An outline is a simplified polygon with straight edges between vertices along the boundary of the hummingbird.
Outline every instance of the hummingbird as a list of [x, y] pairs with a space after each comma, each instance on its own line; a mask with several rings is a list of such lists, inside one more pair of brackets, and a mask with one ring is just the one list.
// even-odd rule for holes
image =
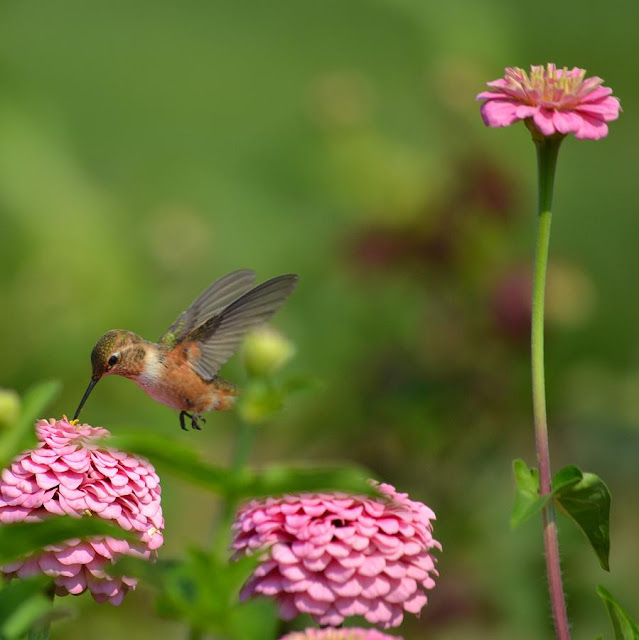
[[201, 430], [202, 412], [231, 409], [240, 391], [237, 386], [217, 375], [221, 367], [234, 353], [247, 332], [268, 320], [285, 302], [295, 288], [298, 278], [295, 274], [280, 275], [254, 286], [255, 273], [248, 269], [240, 269], [224, 275], [211, 284], [173, 323], [158, 342], [147, 341], [131, 331], [121, 330], [110, 330], [97, 341], [91, 353], [92, 377], [72, 420], [77, 419], [87, 399], [98, 382], [106, 375], [118, 375], [131, 379], [153, 399], [179, 412], [180, 427], [186, 431], [185, 418], [190, 419], [192, 429]]

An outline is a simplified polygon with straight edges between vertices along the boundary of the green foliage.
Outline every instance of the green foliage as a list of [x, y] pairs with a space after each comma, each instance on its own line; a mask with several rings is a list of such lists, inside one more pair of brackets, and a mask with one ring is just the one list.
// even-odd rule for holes
[[21, 405], [20, 397], [15, 390], [0, 388], [0, 431], [1, 431], [7, 428], [12, 428], [19, 416]]
[[274, 637], [276, 625], [274, 607], [271, 602], [258, 600], [240, 604], [238, 598], [240, 588], [257, 565], [258, 560], [255, 556], [242, 558], [237, 561], [220, 561], [214, 555], [198, 549], [190, 549], [183, 560], [176, 562], [160, 562], [153, 564], [132, 558], [125, 558], [116, 564], [116, 571], [139, 577], [158, 592], [156, 607], [160, 615], [185, 622], [194, 630], [201, 632], [207, 631], [232, 640], [262, 640]]
[[238, 497], [259, 497], [287, 493], [327, 491], [340, 491], [365, 495], [375, 495], [375, 491], [367, 480], [372, 476], [370, 472], [361, 467], [345, 464], [320, 467], [296, 467], [280, 465], [270, 465], [262, 471], [245, 470], [242, 474], [242, 479], [238, 489]]
[[0, 640], [16, 640], [24, 635], [28, 630], [50, 621], [55, 618], [60, 618], [69, 614], [66, 610], [57, 608], [54, 612], [53, 605], [53, 599], [46, 593], [51, 587], [50, 579], [41, 576], [24, 580], [13, 580], [0, 588]]
[[539, 484], [538, 473], [536, 469], [529, 469], [525, 462], [521, 459], [513, 460], [513, 471], [516, 487], [515, 500], [511, 516], [510, 525], [514, 529], [540, 512], [544, 506], [548, 503], [550, 496], [544, 496], [543, 498], [539, 496]]
[[553, 480], [553, 493], [557, 504], [577, 525], [586, 536], [597, 556], [600, 564], [604, 570], [609, 571], [609, 554], [610, 548], [609, 523], [611, 496], [606, 484], [595, 474], [583, 472], [573, 465], [560, 470]]
[[597, 593], [602, 599], [608, 612], [614, 630], [615, 640], [639, 640], [639, 628], [624, 609], [623, 609], [608, 590], [600, 585], [597, 588]]
[[78, 519], [70, 517], [56, 516], [42, 522], [20, 522], [0, 526], [0, 565], [13, 561], [31, 552], [38, 550], [45, 546], [55, 544], [75, 538], [85, 538], [91, 536], [109, 536], [122, 539], [135, 540], [134, 536], [120, 527], [98, 517], [94, 518], [87, 517]]
[[275, 416], [282, 408], [284, 404], [285, 395], [281, 389], [280, 389], [269, 380], [255, 378], [248, 383], [241, 396], [238, 403], [238, 412], [242, 420], [250, 424], [260, 424]]
[[232, 470], [213, 465], [203, 460], [198, 451], [180, 441], [160, 435], [144, 432], [135, 432], [131, 430], [125, 435], [113, 437], [106, 441], [111, 446], [142, 455], [150, 459], [160, 471], [170, 473], [186, 481], [221, 495], [238, 499], [243, 498], [306, 491], [335, 490], [370, 495], [373, 491], [367, 479], [372, 475], [362, 467], [345, 464], [321, 467], [295, 467], [274, 465], [261, 470], [245, 469], [237, 473]]
[[289, 403], [291, 396], [320, 387], [318, 380], [307, 376], [297, 375], [287, 377], [282, 380], [274, 378], [257, 377], [253, 376], [247, 382], [239, 399], [237, 410], [241, 419], [249, 424], [260, 425], [274, 417]]
[[191, 446], [177, 439], [161, 434], [137, 431], [133, 429], [128, 429], [125, 434], [112, 437], [105, 441], [105, 445], [147, 457], [159, 471], [169, 473], [198, 486], [218, 494], [226, 494], [232, 491], [234, 487], [234, 481], [233, 474], [228, 470], [220, 466], [213, 465], [203, 460], [199, 452]]
[[608, 489], [604, 482], [595, 474], [582, 472], [578, 467], [571, 465], [561, 469], [552, 479], [552, 491], [549, 495], [540, 497], [538, 474], [537, 469], [529, 469], [523, 460], [514, 460], [513, 466], [516, 488], [515, 501], [511, 517], [511, 527], [515, 528], [541, 511], [551, 498], [555, 500], [556, 504], [567, 514], [586, 536], [596, 554], [602, 568], [609, 572], [609, 552], [610, 548], [609, 529], [609, 517], [611, 497]]
[[46, 409], [56, 398], [60, 394], [61, 384], [56, 381], [49, 381], [34, 386], [25, 394], [21, 404], [20, 412], [16, 422], [3, 432], [0, 441], [0, 469], [8, 466], [15, 455], [35, 444], [34, 423], [43, 416]]

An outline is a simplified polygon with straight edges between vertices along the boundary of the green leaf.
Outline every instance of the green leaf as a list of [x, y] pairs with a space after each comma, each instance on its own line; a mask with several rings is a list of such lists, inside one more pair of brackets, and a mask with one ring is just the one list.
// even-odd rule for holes
[[321, 467], [299, 467], [277, 466], [273, 465], [260, 472], [246, 470], [242, 475], [242, 480], [237, 490], [238, 497], [251, 497], [274, 496], [288, 493], [330, 491], [340, 491], [364, 495], [377, 495], [369, 480], [371, 473], [362, 467], [351, 465], [340, 465]]
[[317, 468], [303, 467], [272, 466], [260, 471], [246, 469], [237, 474], [230, 470], [206, 462], [195, 449], [176, 440], [153, 434], [134, 432], [126, 435], [116, 436], [105, 440], [105, 446], [111, 446], [145, 456], [162, 472], [167, 472], [211, 491], [233, 498], [256, 497], [306, 491], [341, 491], [369, 495], [376, 494], [367, 480], [372, 474], [364, 468], [351, 465], [335, 465]]
[[582, 472], [576, 467], [571, 466], [561, 470], [553, 480], [554, 493], [556, 502], [562, 509], [578, 526], [586, 536], [597, 556], [600, 564], [604, 570], [609, 571], [609, 552], [610, 548], [609, 529], [609, 518], [611, 498], [609, 490], [603, 481], [596, 474]]
[[511, 516], [510, 525], [512, 529], [519, 527], [522, 523], [528, 520], [541, 511], [550, 499], [550, 495], [542, 497], [539, 496], [539, 486], [538, 473], [536, 469], [529, 469], [525, 461], [518, 459], [513, 461], [513, 471], [516, 487], [515, 500]]
[[279, 637], [276, 634], [279, 622], [274, 610], [273, 602], [264, 598], [260, 598], [237, 604], [231, 608], [228, 626], [231, 637], [240, 640], [262, 640]]
[[105, 441], [105, 446], [113, 447], [126, 451], [139, 454], [147, 458], [162, 472], [167, 472], [194, 484], [219, 494], [229, 494], [233, 489], [235, 483], [234, 476], [231, 471], [204, 461], [197, 450], [179, 441], [155, 434], [132, 432], [125, 435], [115, 436]]
[[19, 418], [13, 428], [4, 432], [0, 441], [0, 468], [6, 468], [17, 454], [33, 445], [36, 441], [34, 427], [35, 421], [45, 416], [44, 412], [47, 406], [53, 402], [61, 390], [61, 384], [57, 381], [48, 381], [31, 388], [25, 395], [22, 401], [22, 406]]
[[639, 640], [639, 628], [621, 606], [616, 601], [607, 589], [600, 585], [597, 588], [597, 593], [603, 600], [611, 620], [615, 635], [615, 640]]
[[114, 572], [138, 577], [158, 592], [156, 605], [160, 615], [185, 622], [195, 630], [211, 632], [222, 637], [240, 640], [261, 640], [275, 637], [276, 617], [273, 603], [265, 601], [240, 604], [238, 598], [241, 587], [259, 563], [258, 553], [250, 557], [243, 557], [236, 561], [222, 560], [200, 549], [190, 549], [181, 561], [162, 561], [152, 564], [136, 558], [126, 557], [117, 562], [114, 568]]
[[62, 516], [55, 516], [43, 522], [26, 523], [22, 522], [4, 525], [0, 526], [0, 565], [13, 561], [31, 552], [48, 545], [54, 544], [75, 538], [86, 538], [90, 536], [110, 536], [121, 539], [130, 540], [135, 540], [134, 536], [116, 525], [98, 517], [75, 518]]
[[555, 474], [552, 480], [552, 490], [554, 495], [556, 495], [562, 491], [576, 484], [582, 480], [583, 474], [579, 468], [573, 465], [565, 467]]
[[13, 580], [0, 590], [0, 639], [5, 640], [11, 640], [19, 638], [35, 623], [40, 620], [53, 609], [52, 600], [45, 595], [44, 591], [50, 583], [50, 579], [43, 576], [26, 580]]
[[46, 576], [40, 576], [22, 580], [13, 580], [0, 588], [0, 639], [5, 640], [12, 640], [20, 638], [29, 630], [35, 628], [37, 624], [47, 628], [51, 621], [69, 616], [70, 612], [67, 608], [53, 607], [53, 598], [47, 592], [52, 588], [51, 579]]

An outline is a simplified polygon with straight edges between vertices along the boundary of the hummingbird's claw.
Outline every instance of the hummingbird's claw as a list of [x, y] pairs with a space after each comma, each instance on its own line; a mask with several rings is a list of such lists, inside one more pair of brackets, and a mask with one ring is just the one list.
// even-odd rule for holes
[[206, 422], [206, 419], [196, 414], [195, 413], [191, 414], [185, 411], [181, 411], [179, 415], [180, 424], [182, 429], [186, 431], [187, 429], [184, 418], [187, 417], [191, 420], [191, 425], [192, 429], [197, 430], [201, 430], [200, 421], [204, 423]]

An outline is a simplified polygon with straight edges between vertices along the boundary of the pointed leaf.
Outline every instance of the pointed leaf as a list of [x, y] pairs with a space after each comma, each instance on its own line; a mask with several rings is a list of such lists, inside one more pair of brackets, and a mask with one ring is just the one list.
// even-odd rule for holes
[[54, 401], [61, 389], [61, 384], [57, 381], [47, 381], [32, 388], [24, 395], [20, 415], [14, 427], [4, 432], [0, 442], [0, 468], [6, 468], [17, 454], [33, 445], [36, 441], [34, 427], [36, 420], [43, 417], [45, 409]]
[[576, 484], [582, 480], [583, 474], [579, 468], [573, 465], [565, 467], [555, 474], [552, 480], [552, 486], [553, 494], [557, 495], [560, 492]]
[[370, 495], [376, 494], [367, 480], [372, 474], [363, 468], [352, 465], [337, 465], [317, 468], [291, 467], [273, 465], [261, 471], [246, 469], [239, 474], [204, 461], [196, 450], [191, 447], [175, 440], [169, 440], [164, 436], [134, 432], [126, 435], [115, 436], [104, 441], [106, 445], [133, 452], [145, 456], [162, 472], [166, 471], [192, 483], [220, 494], [237, 498], [266, 496], [305, 491], [342, 491]]
[[221, 467], [213, 465], [203, 460], [198, 451], [190, 446], [176, 440], [155, 434], [143, 433], [133, 431], [125, 435], [115, 436], [105, 441], [104, 445], [139, 454], [147, 458], [162, 472], [170, 473], [187, 481], [219, 494], [227, 494], [231, 492], [234, 486], [234, 478], [232, 472]]
[[639, 628], [625, 611], [616, 601], [607, 589], [600, 585], [597, 588], [597, 593], [603, 600], [611, 620], [615, 635], [615, 640], [639, 640]]
[[84, 538], [97, 535], [129, 540], [135, 540], [133, 535], [114, 524], [98, 517], [75, 518], [63, 516], [55, 516], [43, 522], [21, 523], [8, 524], [0, 526], [0, 565], [16, 560], [28, 553], [48, 545], [59, 543], [74, 538]]
[[237, 492], [237, 497], [252, 497], [273, 496], [289, 493], [331, 491], [340, 491], [364, 495], [377, 495], [368, 478], [372, 477], [370, 472], [363, 468], [352, 465], [345, 465], [309, 468], [280, 466], [273, 465], [260, 472], [246, 471], [242, 474], [242, 481]]
[[510, 525], [513, 530], [542, 510], [544, 506], [548, 503], [550, 496], [539, 497], [539, 488], [538, 473], [536, 469], [529, 469], [525, 461], [518, 459], [513, 461], [513, 471], [516, 487], [515, 501], [511, 516]]
[[[553, 481], [553, 486], [558, 483], [560, 487], [553, 491], [557, 503], [562, 509], [577, 525], [583, 531], [595, 552], [603, 569], [609, 572], [609, 551], [610, 547], [609, 532], [609, 518], [611, 497], [608, 489], [604, 482], [595, 474], [582, 472], [576, 467], [568, 467], [558, 473], [559, 479], [556, 483], [557, 475]], [[566, 478], [570, 478], [570, 482], [566, 482]], [[580, 473], [582, 478], [577, 478]]]

